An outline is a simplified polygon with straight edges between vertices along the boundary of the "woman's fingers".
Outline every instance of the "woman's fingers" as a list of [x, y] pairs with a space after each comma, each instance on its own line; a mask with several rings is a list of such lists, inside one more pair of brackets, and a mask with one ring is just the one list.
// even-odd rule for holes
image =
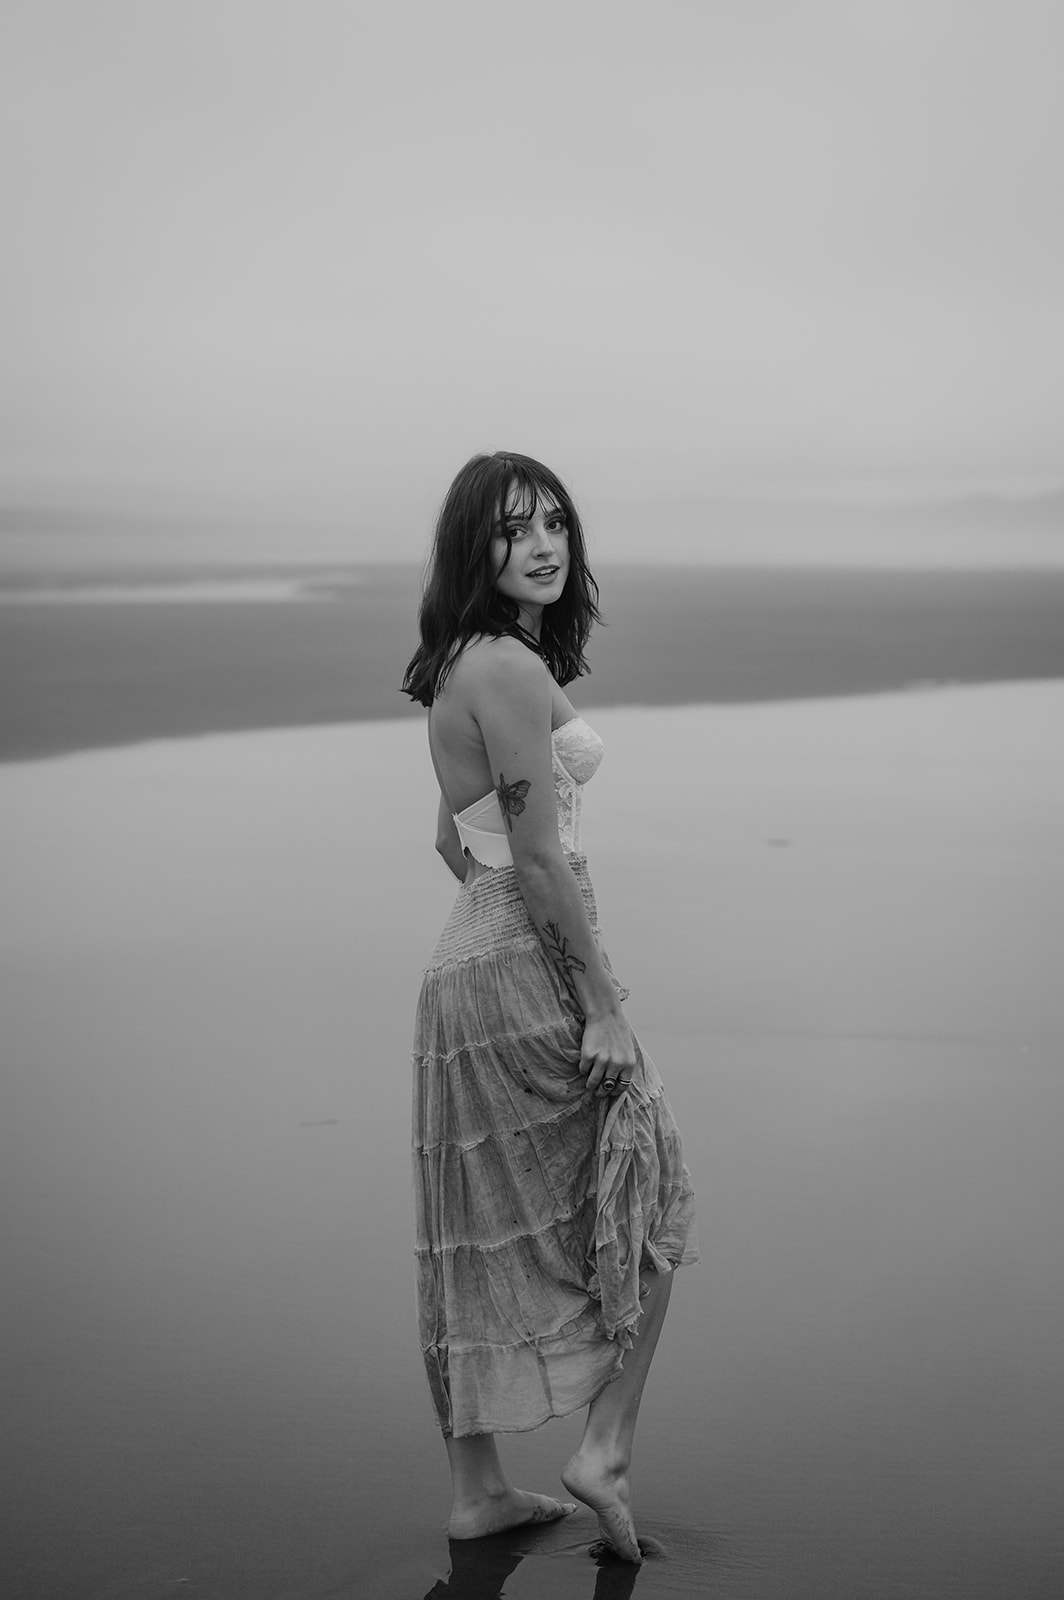
[[586, 1078], [586, 1086], [589, 1092], [596, 1092], [605, 1074], [605, 1064], [593, 1057], [582, 1060], [581, 1066]]
[[580, 1066], [585, 1075], [588, 1092], [601, 1098], [624, 1092], [636, 1072], [638, 1064], [638, 1051], [630, 1030], [623, 1018], [607, 1018], [586, 1024], [581, 1044]]
[[622, 1093], [630, 1086], [634, 1074], [627, 1065], [622, 1067], [610, 1062], [593, 1059], [587, 1070], [587, 1089], [589, 1093], [596, 1094], [603, 1098]]

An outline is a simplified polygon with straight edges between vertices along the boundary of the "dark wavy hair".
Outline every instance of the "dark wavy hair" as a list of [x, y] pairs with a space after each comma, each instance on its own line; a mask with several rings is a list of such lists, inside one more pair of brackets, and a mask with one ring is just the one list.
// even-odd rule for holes
[[538, 650], [556, 680], [563, 685], [589, 671], [584, 652], [593, 623], [600, 621], [597, 585], [589, 569], [581, 523], [569, 492], [553, 472], [533, 458], [510, 452], [474, 456], [457, 474], [439, 512], [419, 613], [420, 643], [406, 670], [401, 690], [422, 705], [431, 706], [463, 646], [476, 635], [522, 634], [517, 603], [497, 590], [492, 545], [506, 511], [525, 518], [532, 516], [541, 500], [564, 513], [568, 530], [569, 570], [561, 597], [544, 608]]

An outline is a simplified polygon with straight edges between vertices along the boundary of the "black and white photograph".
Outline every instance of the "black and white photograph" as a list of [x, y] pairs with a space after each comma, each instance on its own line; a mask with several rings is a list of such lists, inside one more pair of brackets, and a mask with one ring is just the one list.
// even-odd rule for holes
[[1064, 8], [1049, 0], [2, 0], [0, 7], [0, 1321], [0, 1593], [27, 1600], [1060, 1600], [1064, 1577]]

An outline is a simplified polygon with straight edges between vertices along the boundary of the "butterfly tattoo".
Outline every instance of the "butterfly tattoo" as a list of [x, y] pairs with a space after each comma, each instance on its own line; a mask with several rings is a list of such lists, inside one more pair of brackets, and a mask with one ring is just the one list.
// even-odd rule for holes
[[509, 832], [513, 831], [512, 817], [521, 815], [525, 808], [525, 798], [531, 786], [530, 780], [521, 780], [508, 784], [500, 770], [499, 782], [495, 791], [502, 814], [506, 821]]

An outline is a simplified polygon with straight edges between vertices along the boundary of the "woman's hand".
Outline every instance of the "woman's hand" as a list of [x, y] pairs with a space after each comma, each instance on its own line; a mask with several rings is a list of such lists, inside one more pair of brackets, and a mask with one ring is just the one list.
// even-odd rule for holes
[[604, 1098], [623, 1093], [630, 1084], [637, 1067], [637, 1051], [631, 1028], [623, 1014], [618, 1011], [607, 1013], [585, 1022], [581, 1045], [580, 1068], [586, 1075], [588, 1092]]

